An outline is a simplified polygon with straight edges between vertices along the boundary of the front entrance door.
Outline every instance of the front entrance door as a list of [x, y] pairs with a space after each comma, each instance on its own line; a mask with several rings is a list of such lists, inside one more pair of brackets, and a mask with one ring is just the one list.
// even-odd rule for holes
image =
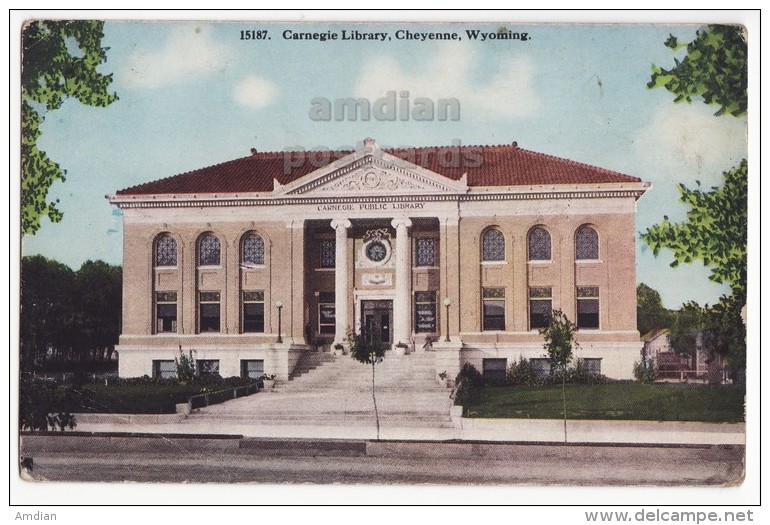
[[361, 307], [362, 330], [375, 341], [390, 344], [392, 343], [392, 334], [393, 300], [361, 300]]

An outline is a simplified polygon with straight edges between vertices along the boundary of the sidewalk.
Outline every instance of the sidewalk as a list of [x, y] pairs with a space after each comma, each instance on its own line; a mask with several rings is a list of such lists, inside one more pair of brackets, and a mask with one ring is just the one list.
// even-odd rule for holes
[[[207, 435], [228, 435], [261, 438], [340, 439], [375, 440], [377, 436], [374, 417], [371, 424], [345, 425], [346, 426], [254, 423], [243, 420], [202, 420], [188, 419], [181, 415], [157, 416], [82, 414], [76, 416], [77, 432]], [[595, 444], [688, 445], [745, 445], [745, 424], [722, 423], [576, 420], [567, 422], [567, 443]], [[454, 418], [455, 428], [401, 427], [390, 424], [380, 424], [380, 439], [400, 441], [474, 441], [540, 443], [564, 443], [563, 420], [492, 419]]]

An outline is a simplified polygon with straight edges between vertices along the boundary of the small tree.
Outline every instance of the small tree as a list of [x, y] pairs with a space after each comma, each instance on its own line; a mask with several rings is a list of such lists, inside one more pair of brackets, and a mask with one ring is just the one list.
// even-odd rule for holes
[[377, 440], [380, 440], [380, 429], [378, 409], [377, 407], [375, 389], [375, 366], [382, 361], [385, 351], [386, 345], [380, 342], [378, 338], [366, 328], [362, 328], [361, 334], [349, 333], [348, 338], [351, 344], [350, 349], [351, 357], [361, 363], [372, 365], [372, 395], [374, 408], [377, 433]]
[[554, 310], [549, 314], [548, 326], [540, 331], [545, 340], [544, 348], [548, 355], [550, 362], [552, 371], [557, 370], [561, 373], [562, 381], [562, 388], [564, 423], [564, 438], [566, 444], [567, 438], [567, 430], [566, 423], [567, 419], [566, 404], [566, 387], [565, 389], [567, 367], [572, 360], [573, 350], [573, 345], [576, 349], [579, 346], [574, 341], [574, 334], [577, 328], [561, 310]]

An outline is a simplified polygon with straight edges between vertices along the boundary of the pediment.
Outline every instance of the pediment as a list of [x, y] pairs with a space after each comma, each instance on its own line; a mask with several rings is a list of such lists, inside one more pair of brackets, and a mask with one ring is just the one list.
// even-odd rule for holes
[[281, 186], [275, 181], [274, 195], [327, 197], [346, 196], [398, 195], [453, 194], [468, 192], [468, 187], [465, 175], [458, 181], [449, 178], [376, 149], [352, 154], [342, 158], [330, 165], [315, 171], [290, 184]]

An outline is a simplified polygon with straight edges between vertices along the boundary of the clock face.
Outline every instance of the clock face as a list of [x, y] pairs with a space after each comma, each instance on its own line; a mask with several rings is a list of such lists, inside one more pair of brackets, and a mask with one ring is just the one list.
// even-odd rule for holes
[[366, 254], [368, 258], [374, 262], [380, 262], [384, 260], [387, 254], [387, 250], [383, 243], [379, 241], [370, 243], [366, 250]]

